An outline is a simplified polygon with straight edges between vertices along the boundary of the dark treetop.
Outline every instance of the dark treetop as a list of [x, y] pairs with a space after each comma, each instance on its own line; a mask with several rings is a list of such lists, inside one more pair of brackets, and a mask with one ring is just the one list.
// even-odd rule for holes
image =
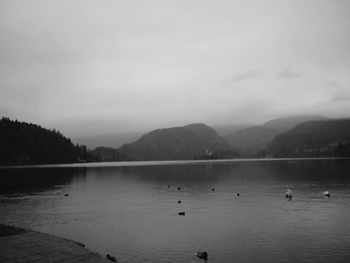
[[35, 124], [9, 120], [9, 118], [2, 118], [0, 121], [0, 165], [23, 164], [37, 164], [70, 163], [77, 162], [84, 159], [86, 156], [86, 149], [84, 146], [74, 145], [69, 138], [64, 137], [59, 131], [45, 129]]

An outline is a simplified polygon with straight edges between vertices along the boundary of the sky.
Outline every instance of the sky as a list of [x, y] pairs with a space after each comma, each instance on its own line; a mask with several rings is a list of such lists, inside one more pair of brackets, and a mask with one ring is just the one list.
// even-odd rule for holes
[[23, 121], [36, 123], [48, 128], [56, 128], [69, 137], [128, 133], [143, 130], [183, 125], [194, 122], [201, 122], [211, 125], [241, 123], [260, 123], [274, 118], [304, 114], [318, 114], [333, 118], [349, 117], [350, 109], [350, 1], [344, 0], [226, 0], [180, 0], [172, 1], [98, 0], [94, 1], [84, 0], [30, 1], [0, 0], [0, 115]]

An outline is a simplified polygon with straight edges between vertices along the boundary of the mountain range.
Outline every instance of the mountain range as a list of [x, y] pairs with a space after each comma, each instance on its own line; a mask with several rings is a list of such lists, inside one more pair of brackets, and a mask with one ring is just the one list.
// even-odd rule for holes
[[96, 147], [92, 152], [82, 145], [74, 145], [69, 138], [64, 137], [61, 133], [55, 130], [48, 130], [37, 125], [23, 122], [13, 121], [3, 117], [0, 122], [0, 164], [4, 165], [9, 164], [58, 163], [83, 161], [134, 161], [167, 160], [216, 159], [262, 157], [341, 157], [350, 156], [350, 119], [330, 119], [320, 116], [308, 116], [275, 119], [264, 123], [260, 126], [246, 127], [240, 129], [232, 126], [236, 131], [226, 136], [220, 136], [216, 130], [202, 123], [198, 123], [177, 127], [158, 129], [146, 133], [132, 143], [125, 144], [118, 148], [106, 147]]
[[[111, 149], [105, 148], [101, 151], [95, 157], [105, 160], [113, 160], [112, 156], [116, 156], [118, 160], [174, 160], [227, 158], [244, 157], [248, 158], [252, 157], [309, 156], [325, 156], [346, 155], [347, 142], [350, 141], [345, 135], [347, 134], [347, 126], [341, 124], [345, 120], [329, 120], [323, 116], [313, 115], [304, 115], [285, 118], [274, 119], [264, 123], [259, 126], [248, 127], [239, 129], [235, 126], [228, 125], [224, 127], [227, 133], [229, 127], [235, 129], [233, 133], [226, 136], [221, 136], [212, 128], [204, 124], [192, 124], [181, 127], [177, 127], [162, 129], [157, 129], [145, 134], [132, 143], [126, 144], [117, 149]], [[323, 153], [312, 151], [307, 148], [307, 144], [303, 143], [299, 140], [295, 141], [293, 146], [288, 144], [288, 137], [295, 132], [299, 134], [300, 127], [304, 127], [304, 123], [311, 125], [308, 130], [310, 134], [318, 138], [317, 144], [323, 147]], [[317, 125], [313, 122], [328, 126], [321, 135], [320, 133], [323, 129], [317, 129]], [[343, 134], [336, 137], [332, 136], [336, 129], [344, 130]], [[297, 154], [293, 147], [306, 151], [303, 155]], [[343, 146], [342, 150], [337, 149], [339, 141]], [[325, 151], [325, 144], [331, 150]], [[283, 147], [286, 147], [290, 152], [286, 153]], [[333, 147], [328, 145], [332, 143]]]
[[350, 156], [350, 119], [339, 119], [337, 120], [324, 120], [303, 122], [292, 129], [275, 137], [272, 141], [266, 148], [267, 155], [270, 157], [311, 157], [334, 156]]
[[240, 153], [248, 156], [253, 155], [262, 150], [274, 139], [274, 137], [293, 128], [297, 125], [303, 122], [314, 120], [326, 120], [327, 118], [317, 115], [304, 115], [300, 116], [296, 116], [283, 118], [279, 118], [268, 121], [259, 126], [255, 126], [237, 130], [230, 134], [225, 136], [224, 137], [229, 144], [240, 152]]

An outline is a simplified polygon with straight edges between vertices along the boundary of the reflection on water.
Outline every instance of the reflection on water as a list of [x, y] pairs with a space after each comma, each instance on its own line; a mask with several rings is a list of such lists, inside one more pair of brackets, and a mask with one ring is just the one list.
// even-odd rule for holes
[[[4, 194], [0, 199], [0, 222], [26, 227], [76, 240], [101, 253], [115, 255], [120, 262], [201, 262], [194, 254], [195, 250], [209, 251], [209, 262], [347, 262], [350, 257], [350, 189], [350, 161], [314, 160], [289, 162], [282, 161], [262, 162], [204, 163], [182, 165], [111, 167], [21, 169], [9, 170], [0, 170], [0, 191]], [[292, 189], [294, 194], [292, 201], [285, 201], [284, 193], [287, 188]], [[331, 192], [331, 198], [325, 198], [322, 193], [325, 189]], [[179, 211], [185, 211], [187, 216], [177, 216]], [[25, 193], [19, 197], [8, 193]]]
[[50, 188], [56, 188], [62, 185], [69, 184], [78, 177], [85, 176], [86, 174], [86, 168], [79, 168], [71, 169], [73, 168], [49, 169], [42, 169], [38, 168], [32, 169], [26, 169], [4, 169], [0, 170], [0, 194], [22, 194], [35, 191], [46, 190]]

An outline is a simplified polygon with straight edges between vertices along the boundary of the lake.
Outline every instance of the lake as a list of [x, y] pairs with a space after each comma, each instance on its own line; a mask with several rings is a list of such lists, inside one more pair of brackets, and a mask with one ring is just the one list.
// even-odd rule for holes
[[[203, 262], [193, 254], [197, 251], [208, 251], [208, 262], [350, 262], [350, 160], [258, 160], [253, 161], [196, 162], [154, 163], [123, 166], [113, 163], [64, 166], [9, 169], [0, 169], [0, 222], [52, 234], [84, 243], [88, 248], [103, 254], [112, 254], [121, 262]], [[293, 190], [293, 198], [289, 202], [285, 197], [286, 188]], [[325, 190], [330, 191], [330, 199], [322, 195]], [[178, 212], [185, 212], [185, 216], [179, 216]]]

